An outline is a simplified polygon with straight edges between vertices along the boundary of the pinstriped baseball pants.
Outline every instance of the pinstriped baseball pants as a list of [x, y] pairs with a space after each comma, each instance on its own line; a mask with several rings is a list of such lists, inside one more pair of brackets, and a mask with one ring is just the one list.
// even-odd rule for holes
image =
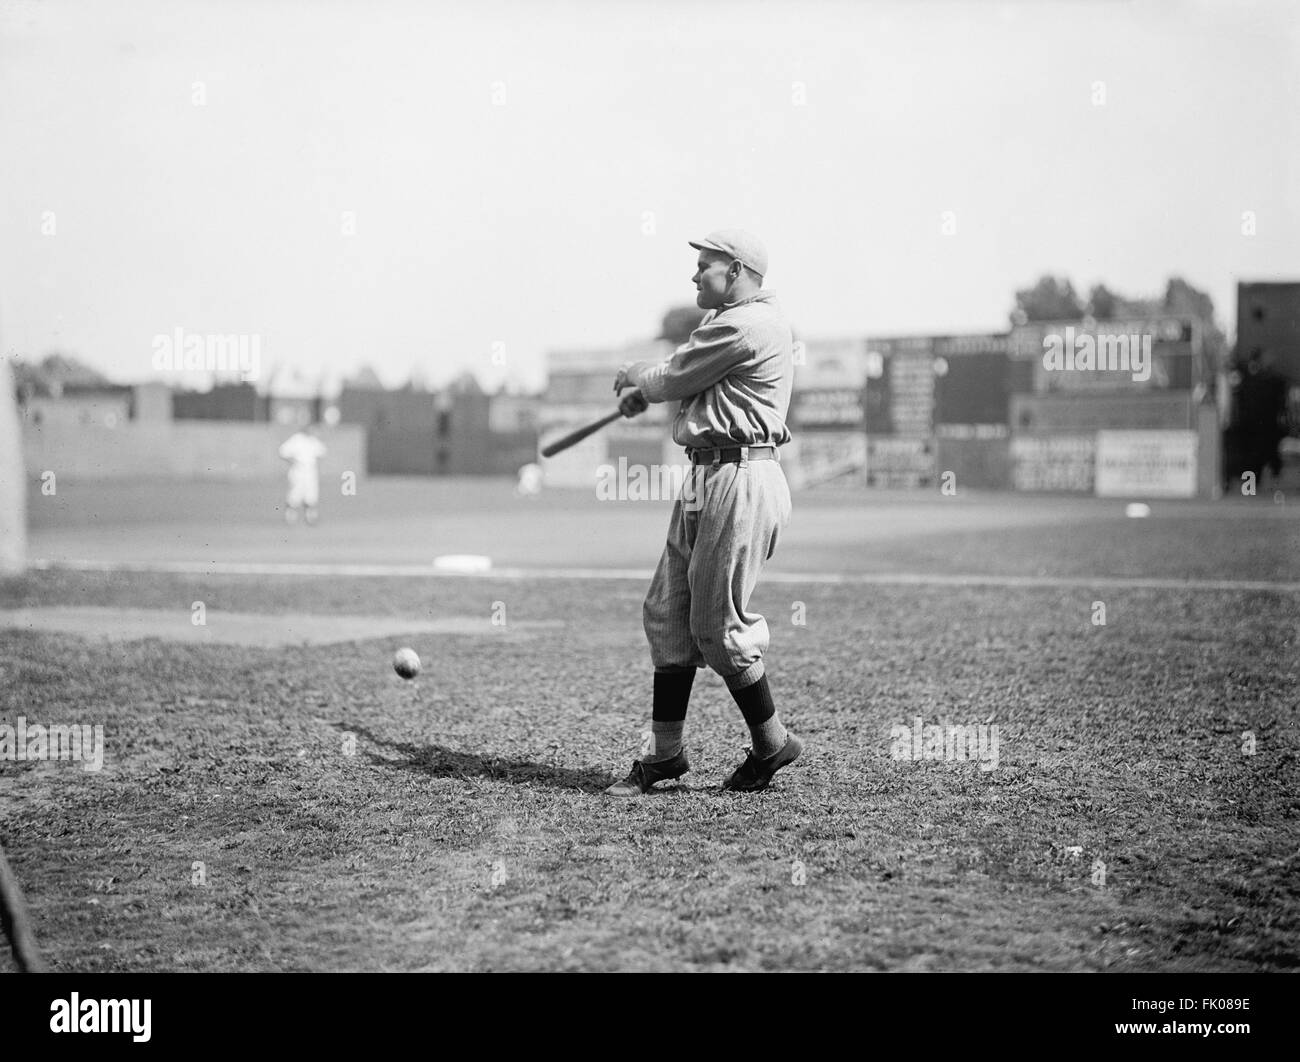
[[791, 516], [791, 497], [779, 460], [694, 466], [674, 505], [666, 544], [644, 602], [643, 619], [655, 671], [671, 671], [707, 666], [724, 677], [730, 689], [739, 689], [758, 681], [764, 674], [763, 655], [769, 644], [769, 628], [762, 615], [748, 611], [748, 604], [765, 562], [771, 558]]

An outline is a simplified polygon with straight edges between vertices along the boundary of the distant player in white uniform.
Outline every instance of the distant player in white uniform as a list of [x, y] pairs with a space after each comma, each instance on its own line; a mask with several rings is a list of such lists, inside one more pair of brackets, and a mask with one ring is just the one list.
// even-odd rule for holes
[[301, 508], [307, 525], [314, 525], [318, 519], [319, 481], [318, 463], [327, 451], [322, 441], [317, 437], [315, 424], [310, 424], [284, 442], [279, 450], [279, 456], [288, 463], [288, 488], [285, 518], [287, 523], [297, 523]]

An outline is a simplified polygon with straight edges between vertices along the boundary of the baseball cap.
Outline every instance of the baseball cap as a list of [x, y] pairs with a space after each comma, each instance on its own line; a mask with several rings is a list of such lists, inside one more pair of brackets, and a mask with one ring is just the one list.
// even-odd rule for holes
[[762, 241], [753, 234], [741, 229], [724, 229], [711, 232], [700, 241], [692, 241], [688, 244], [697, 249], [707, 249], [725, 254], [740, 262], [762, 277], [767, 272], [768, 262], [767, 251]]

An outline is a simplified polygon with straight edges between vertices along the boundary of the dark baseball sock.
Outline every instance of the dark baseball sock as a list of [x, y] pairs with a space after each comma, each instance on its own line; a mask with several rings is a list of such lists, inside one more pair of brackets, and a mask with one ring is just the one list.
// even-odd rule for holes
[[693, 668], [677, 672], [655, 672], [653, 688], [652, 730], [653, 744], [649, 754], [642, 758], [647, 762], [655, 762], [673, 758], [681, 751], [685, 719], [691, 691], [697, 670]]
[[740, 689], [732, 689], [731, 692], [744, 717], [751, 734], [753, 754], [760, 759], [766, 759], [776, 754], [785, 745], [788, 735], [776, 712], [766, 673], [758, 681]]
[[655, 671], [653, 682], [653, 703], [652, 718], [656, 721], [683, 721], [686, 716], [690, 695], [696, 675], [696, 668], [690, 668], [680, 671]]

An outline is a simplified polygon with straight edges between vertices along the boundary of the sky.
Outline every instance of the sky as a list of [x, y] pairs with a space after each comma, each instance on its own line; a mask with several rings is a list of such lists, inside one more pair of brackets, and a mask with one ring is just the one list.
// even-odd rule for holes
[[92, 2], [2, 0], [0, 13], [0, 351], [32, 359], [63, 350], [125, 382], [154, 378], [157, 335], [257, 336], [262, 365], [338, 377], [369, 363], [392, 386], [414, 373], [435, 387], [469, 370], [487, 387], [536, 388], [544, 383], [547, 351], [613, 348], [653, 336], [667, 308], [694, 302], [692, 240], [718, 227], [746, 227], [766, 241], [771, 263], [767, 279], [802, 339], [1003, 331], [1016, 292], [1047, 272], [1135, 297], [1158, 294], [1174, 274], [1211, 293], [1221, 325], [1232, 334], [1237, 280], [1300, 279], [1300, 8], [1284, 2], [945, 2], [877, 3], [644, 0], [422, 3], [387, 0]]

